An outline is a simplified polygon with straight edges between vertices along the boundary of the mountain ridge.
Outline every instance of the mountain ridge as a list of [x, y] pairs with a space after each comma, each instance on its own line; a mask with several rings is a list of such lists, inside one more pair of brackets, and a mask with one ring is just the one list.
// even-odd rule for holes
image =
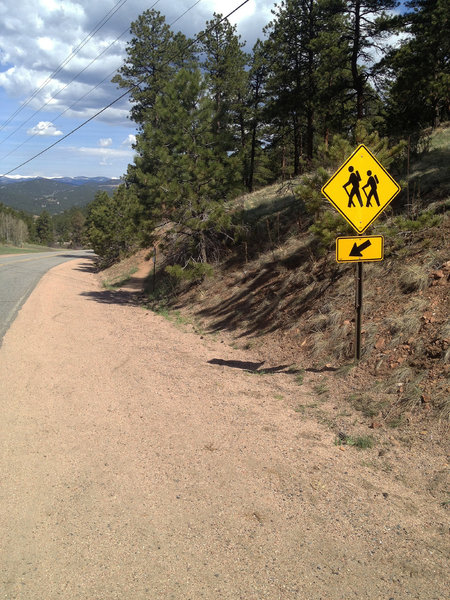
[[94, 200], [97, 191], [105, 191], [111, 194], [121, 183], [121, 178], [95, 177], [78, 176], [74, 177], [58, 177], [52, 178], [38, 176], [34, 177], [18, 176], [13, 177], [4, 176], [0, 178], [0, 203], [20, 211], [21, 210], [36, 215], [40, 214], [43, 210], [47, 210], [51, 215], [59, 214], [75, 206], [82, 207]]

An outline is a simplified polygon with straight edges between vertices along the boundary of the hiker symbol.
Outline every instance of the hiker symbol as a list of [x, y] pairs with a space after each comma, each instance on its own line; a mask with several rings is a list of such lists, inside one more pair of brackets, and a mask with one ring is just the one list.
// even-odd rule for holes
[[[368, 177], [368, 181], [362, 188], [366, 196], [367, 201], [366, 203], [366, 207], [371, 207], [371, 199], [374, 198], [378, 207], [380, 206], [380, 203], [378, 195], [377, 187], [379, 182], [378, 178], [376, 174], [372, 175], [372, 171], [368, 169], [367, 173]], [[369, 187], [370, 190], [368, 194], [364, 189]]]
[[[354, 166], [349, 166], [348, 170], [350, 174], [348, 181], [342, 186], [347, 193], [349, 198], [348, 207], [354, 207], [355, 205], [353, 201], [354, 195], [357, 198], [360, 206], [363, 207], [363, 203], [361, 197], [359, 186], [359, 182], [361, 181], [361, 177], [358, 171], [354, 171]], [[350, 184], [352, 187], [350, 193], [348, 192], [347, 188]]]

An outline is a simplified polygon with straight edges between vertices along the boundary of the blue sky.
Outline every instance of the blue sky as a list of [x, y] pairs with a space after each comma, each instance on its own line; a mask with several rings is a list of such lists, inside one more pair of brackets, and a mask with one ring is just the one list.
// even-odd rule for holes
[[[152, 7], [152, 0], [19, 0], [0, 0], [0, 7], [0, 171], [0, 175], [8, 172], [60, 139], [124, 92], [109, 81], [113, 73], [123, 63], [130, 24], [145, 10]], [[136, 131], [134, 125], [128, 118], [129, 103], [124, 99], [46, 153], [14, 171], [10, 176], [95, 176], [120, 177], [133, 159], [131, 144]], [[241, 4], [242, 0], [201, 0], [172, 27], [192, 37], [201, 30], [215, 12], [226, 14]], [[251, 0], [229, 20], [237, 24], [240, 35], [252, 45], [270, 19], [273, 2], [265, 0]], [[195, 4], [196, 0], [160, 0], [153, 6], [164, 15], [169, 24]], [[111, 17], [65, 66], [32, 98], [34, 93], [106, 17]], [[101, 58], [91, 62], [103, 51]], [[113, 43], [124, 32], [124, 36]]]
[[[192, 37], [201, 31], [214, 12], [228, 14], [244, 0], [0, 0], [0, 175], [13, 171], [10, 176], [95, 176], [122, 177], [133, 158], [132, 145], [136, 129], [128, 117], [130, 107], [127, 98], [116, 104], [66, 139], [61, 139], [123, 93], [110, 81], [115, 71], [123, 64], [130, 23], [152, 6], [166, 16], [169, 25], [189, 9], [171, 28]], [[263, 37], [262, 30], [272, 18], [273, 0], [250, 0], [230, 18], [249, 51], [258, 37]], [[53, 148], [27, 164], [22, 164], [58, 140], [63, 140]], [[49, 77], [63, 62], [65, 66], [49, 81]], [[80, 45], [79, 52], [66, 61]], [[87, 41], [87, 36], [95, 30], [95, 35]]]

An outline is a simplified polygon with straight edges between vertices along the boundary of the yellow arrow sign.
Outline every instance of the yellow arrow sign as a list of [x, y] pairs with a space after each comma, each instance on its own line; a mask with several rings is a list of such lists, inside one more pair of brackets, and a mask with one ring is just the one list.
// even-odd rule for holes
[[378, 161], [362, 143], [322, 188], [322, 192], [325, 196], [358, 233], [363, 233], [377, 218], [399, 192], [401, 188]]
[[384, 240], [383, 236], [355, 236], [351, 237], [339, 237], [336, 241], [336, 258], [337, 262], [364, 262], [381, 261], [384, 257]]

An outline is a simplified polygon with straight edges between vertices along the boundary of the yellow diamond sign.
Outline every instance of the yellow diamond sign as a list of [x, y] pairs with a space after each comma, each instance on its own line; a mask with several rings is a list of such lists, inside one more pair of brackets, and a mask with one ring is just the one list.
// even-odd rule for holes
[[365, 146], [361, 144], [321, 189], [325, 196], [357, 232], [361, 234], [371, 225], [399, 192], [401, 188]]

